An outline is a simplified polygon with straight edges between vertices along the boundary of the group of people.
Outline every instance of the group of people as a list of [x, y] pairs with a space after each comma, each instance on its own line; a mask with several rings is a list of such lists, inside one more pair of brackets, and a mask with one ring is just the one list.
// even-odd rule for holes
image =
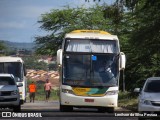
[[[34, 103], [35, 98], [35, 94], [37, 91], [37, 87], [35, 83], [36, 82], [32, 82], [29, 86], [28, 88], [29, 92], [30, 102], [33, 102]], [[47, 79], [45, 84], [44, 85], [44, 90], [46, 98], [46, 101], [47, 103], [50, 97], [51, 89], [51, 82], [50, 84], [49, 79]]]

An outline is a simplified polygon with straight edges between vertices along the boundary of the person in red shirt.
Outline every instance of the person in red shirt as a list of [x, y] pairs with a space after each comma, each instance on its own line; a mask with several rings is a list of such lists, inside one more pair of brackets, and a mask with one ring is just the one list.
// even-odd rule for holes
[[36, 90], [36, 86], [34, 82], [32, 82], [29, 86], [29, 90], [30, 96], [29, 94], [30, 100], [31, 103], [33, 101], [34, 104], [35, 94]]
[[46, 100], [48, 103], [49, 97], [50, 99], [51, 87], [51, 82], [50, 84], [49, 79], [47, 79], [45, 84], [44, 85], [44, 89], [46, 96]]

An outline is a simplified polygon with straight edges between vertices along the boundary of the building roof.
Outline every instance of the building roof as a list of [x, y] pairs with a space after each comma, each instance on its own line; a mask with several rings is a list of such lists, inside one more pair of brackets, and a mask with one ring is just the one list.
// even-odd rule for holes
[[0, 62], [23, 62], [23, 60], [19, 57], [15, 57], [7, 56], [3, 56], [5, 57], [0, 57]]

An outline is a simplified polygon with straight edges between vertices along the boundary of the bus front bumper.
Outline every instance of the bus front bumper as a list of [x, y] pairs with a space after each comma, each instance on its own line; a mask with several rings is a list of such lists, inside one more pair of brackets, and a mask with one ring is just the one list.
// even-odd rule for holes
[[77, 96], [72, 94], [66, 93], [61, 93], [61, 96], [60, 101], [61, 105], [79, 106], [88, 106], [92, 107], [92, 106], [96, 107], [94, 106], [101, 107], [117, 107], [118, 95], [119, 94], [114, 95], [110, 95], [98, 97], [94, 97], [82, 96]]

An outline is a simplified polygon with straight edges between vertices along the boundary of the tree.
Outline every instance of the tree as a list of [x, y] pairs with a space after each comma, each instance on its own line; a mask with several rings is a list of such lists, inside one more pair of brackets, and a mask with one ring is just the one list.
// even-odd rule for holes
[[126, 77], [127, 81], [126, 81], [128, 89], [133, 88], [138, 86], [142, 86], [143, 81], [147, 78], [153, 76], [159, 76], [160, 74], [159, 66], [160, 64], [160, 55], [159, 50], [160, 52], [160, 46], [159, 41], [160, 43], [160, 37], [159, 33], [160, 29], [160, 14], [159, 16], [160, 8], [159, 10], [160, 1], [156, 0], [141, 0], [136, 3], [132, 10], [132, 11], [128, 13], [131, 14], [130, 19], [128, 19], [129, 23], [132, 27], [131, 31], [128, 35], [128, 38], [131, 38], [125, 43], [129, 45], [126, 48], [122, 47], [122, 49], [124, 49], [127, 56], [127, 60]]
[[0, 50], [4, 50], [6, 48], [3, 42], [0, 41]]
[[26, 67], [26, 69], [30, 69], [41, 70], [48, 70], [48, 66], [47, 63], [46, 63], [42, 61], [40, 62], [38, 61], [39, 57], [37, 56], [31, 56], [29, 57], [24, 57], [23, 59], [25, 63]]
[[6, 47], [2, 41], [0, 41], [0, 55], [4, 55], [5, 53]]
[[53, 70], [56, 71], [57, 69], [57, 64], [55, 63], [50, 63], [48, 66], [49, 70]]
[[[57, 49], [61, 44], [65, 34], [73, 30], [78, 29], [95, 29], [107, 31], [113, 34], [118, 34], [120, 41], [122, 50], [128, 54], [130, 51], [128, 42], [130, 34], [133, 29], [132, 23], [134, 23], [135, 22], [131, 20], [132, 16], [130, 13], [124, 13], [123, 11], [117, 10], [120, 8], [115, 5], [110, 6], [106, 5], [102, 5], [104, 6], [98, 6], [91, 8], [85, 9], [87, 8], [71, 8], [67, 7], [66, 9], [60, 10], [53, 10], [49, 13], [44, 14], [39, 22], [40, 23], [42, 24], [40, 28], [51, 32], [51, 34], [46, 36], [40, 36], [36, 37], [36, 41], [34, 41], [38, 44], [37, 53], [44, 54], [50, 54], [52, 55], [56, 53]], [[116, 16], [118, 15], [120, 16], [117, 20]]]
[[53, 10], [49, 13], [43, 14], [41, 20], [39, 21], [38, 22], [42, 24], [40, 28], [50, 32], [52, 33], [46, 36], [38, 36], [35, 41], [38, 46], [37, 49], [37, 53], [44, 54], [48, 54], [52, 55], [56, 53], [57, 49], [61, 44], [65, 34], [74, 30], [79, 29], [98, 29], [107, 31], [112, 32], [113, 30], [112, 24], [110, 20], [111, 19], [105, 19], [104, 16], [104, 8], [107, 6], [94, 6], [96, 7], [85, 9], [87, 8], [70, 8], [68, 7], [62, 10]]
[[138, 8], [135, 12], [135, 16], [139, 21], [137, 23], [139, 27], [133, 31], [131, 42], [131, 43], [139, 49], [139, 53], [138, 54], [141, 61], [146, 70], [145, 71], [151, 76], [155, 76], [159, 75], [159, 70], [158, 66], [160, 65], [160, 44], [160, 33], [159, 35], [160, 27], [160, 16], [159, 11], [160, 13], [159, 4], [160, 6], [160, 1], [156, 0], [143, 0], [139, 6], [139, 10]]
[[96, 6], [92, 8], [71, 8], [67, 7], [62, 10], [53, 10], [49, 13], [44, 14], [39, 22], [42, 24], [41, 27], [43, 29], [50, 32], [51, 34], [44, 36], [40, 36], [36, 37], [36, 42], [38, 46], [37, 52], [43, 54], [49, 54], [53, 55], [61, 44], [65, 34], [73, 30], [78, 29], [98, 29], [102, 30], [107, 31], [113, 34], [117, 34], [120, 40], [121, 50], [125, 52], [127, 59], [127, 64], [125, 72], [126, 80], [126, 87], [128, 91], [140, 85], [141, 86], [144, 79], [151, 76], [160, 76], [159, 64], [160, 66], [160, 33], [159, 35], [160, 27], [160, 10], [159, 8], [160, 4], [160, 0], [140, 0], [142, 1], [134, 0], [117, 0], [113, 5], [109, 6], [105, 5], [101, 6]]

